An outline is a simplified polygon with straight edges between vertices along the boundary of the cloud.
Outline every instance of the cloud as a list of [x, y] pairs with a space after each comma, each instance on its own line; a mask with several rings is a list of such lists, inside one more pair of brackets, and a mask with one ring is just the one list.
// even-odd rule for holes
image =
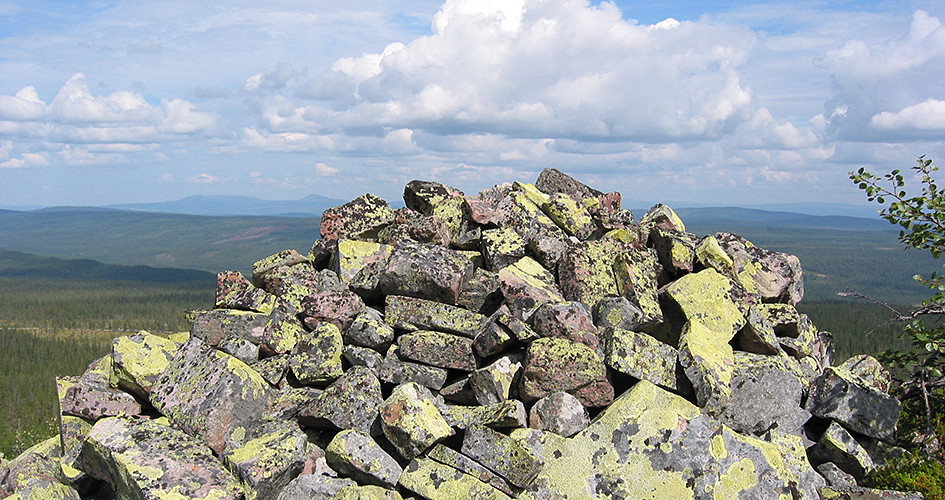
[[3, 162], [0, 162], [0, 169], [13, 169], [37, 167], [48, 165], [48, 162], [42, 155], [34, 153], [23, 153], [20, 158], [13, 158]]
[[340, 170], [337, 168], [332, 167], [324, 163], [318, 163], [314, 165], [314, 169], [319, 176], [332, 176], [338, 173]]
[[232, 183], [239, 182], [235, 177], [218, 177], [205, 173], [185, 179], [189, 183], [206, 184], [217, 184]]
[[883, 129], [909, 129], [932, 130], [940, 131], [945, 130], [945, 101], [930, 98], [924, 102], [908, 107], [894, 113], [885, 111], [875, 115], [871, 118], [871, 125]]
[[46, 110], [45, 103], [40, 99], [36, 89], [32, 86], [27, 86], [18, 92], [13, 96], [4, 96], [0, 95], [0, 120], [23, 121], [30, 121], [39, 119], [45, 114]]

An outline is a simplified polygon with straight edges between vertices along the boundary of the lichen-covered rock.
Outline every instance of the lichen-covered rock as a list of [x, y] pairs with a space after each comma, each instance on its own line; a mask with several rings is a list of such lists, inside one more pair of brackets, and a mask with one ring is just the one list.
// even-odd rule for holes
[[867, 386], [874, 388], [884, 393], [889, 393], [892, 383], [892, 378], [889, 372], [884, 368], [880, 362], [871, 356], [867, 355], [858, 355], [847, 359], [837, 367], [840, 370], [844, 370], [852, 374]]
[[288, 249], [275, 254], [255, 262], [253, 265], [252, 272], [253, 283], [257, 286], [269, 289], [264, 286], [268, 274], [280, 268], [286, 268], [294, 266], [298, 264], [309, 262], [308, 258], [300, 254], [295, 249]]
[[565, 338], [586, 345], [596, 351], [599, 347], [598, 331], [588, 310], [585, 305], [579, 302], [568, 302], [556, 304], [544, 304], [535, 311], [531, 318], [533, 328], [540, 336], [545, 337]]
[[429, 500], [454, 500], [460, 498], [471, 500], [512, 500], [509, 496], [492, 486], [469, 474], [464, 473], [453, 467], [431, 459], [423, 458], [411, 460], [400, 479], [400, 485]]
[[5, 497], [6, 500], [29, 500], [33, 499], [52, 500], [81, 500], [79, 492], [72, 487], [57, 481], [34, 479], [8, 497]]
[[500, 228], [487, 230], [482, 232], [481, 243], [481, 250], [485, 266], [488, 270], [497, 271], [515, 262], [526, 255], [527, 242], [511, 227]]
[[288, 353], [294, 350], [297, 344], [307, 333], [301, 321], [291, 312], [278, 307], [263, 329], [262, 339], [259, 345], [261, 350], [269, 356]]
[[238, 271], [227, 271], [218, 273], [215, 305], [216, 309], [234, 309], [267, 313], [271, 312], [276, 302], [277, 298], [263, 289], [257, 288]]
[[607, 365], [617, 371], [640, 380], [646, 380], [677, 393], [689, 393], [693, 389], [678, 360], [678, 351], [673, 347], [658, 340], [650, 335], [623, 329], [609, 329], [604, 331], [604, 360]]
[[278, 421], [266, 424], [251, 431], [255, 437], [248, 440], [236, 439], [234, 445], [226, 449], [222, 456], [225, 466], [241, 481], [248, 500], [272, 498], [302, 471], [306, 457], [307, 441], [306, 435], [294, 422]]
[[566, 301], [556, 284], [554, 276], [538, 262], [526, 256], [515, 263], [499, 270], [498, 275], [502, 292], [506, 299], [506, 304], [511, 312], [520, 319], [527, 320], [538, 307], [545, 303], [561, 303]]
[[812, 459], [821, 462], [832, 462], [846, 472], [852, 475], [858, 480], [862, 480], [874, 467], [874, 463], [867, 450], [861, 445], [856, 440], [849, 432], [836, 422], [832, 421], [818, 442], [816, 446], [812, 448], [810, 454]]
[[662, 204], [657, 204], [650, 208], [644, 216], [640, 220], [639, 225], [648, 229], [659, 229], [673, 231], [686, 232], [686, 227], [682, 220], [673, 209], [666, 205]]
[[590, 422], [587, 410], [577, 398], [565, 392], [556, 392], [539, 400], [533, 405], [529, 414], [529, 427], [556, 433], [564, 437], [570, 437], [586, 428]]
[[336, 434], [325, 450], [327, 462], [335, 470], [362, 483], [391, 488], [396, 486], [403, 471], [395, 459], [385, 452], [368, 434], [352, 429], [347, 429]]
[[259, 346], [245, 339], [230, 337], [222, 340], [216, 347], [220, 350], [237, 358], [249, 365], [255, 364], [259, 359]]
[[409, 382], [415, 382], [425, 387], [435, 390], [442, 388], [446, 381], [448, 374], [448, 370], [419, 363], [414, 363], [400, 359], [398, 346], [392, 345], [388, 350], [379, 370], [378, 376], [382, 381], [393, 384], [403, 384]]
[[398, 491], [373, 485], [364, 485], [362, 486], [349, 486], [342, 489], [333, 497], [333, 500], [404, 500]]
[[693, 271], [696, 258], [695, 250], [699, 240], [697, 236], [691, 233], [661, 229], [657, 228], [650, 233], [650, 240], [657, 253], [660, 263], [664, 269], [673, 274], [678, 274]]
[[761, 305], [753, 305], [749, 309], [746, 319], [746, 325], [738, 332], [738, 344], [742, 351], [766, 355], [773, 355], [778, 354], [781, 350], [778, 338], [777, 338], [774, 327], [768, 320], [766, 315], [762, 313]]
[[[0, 477], [0, 491], [16, 492], [28, 490], [32, 484], [43, 483], [62, 483], [62, 472], [59, 465], [62, 454], [59, 436], [55, 436], [35, 444], [10, 461], [1, 465], [6, 466], [4, 477]], [[44, 486], [44, 488], [57, 488], [54, 486]]]
[[435, 443], [453, 435], [454, 432], [435, 405], [430, 391], [417, 383], [409, 382], [396, 387], [381, 409], [381, 424], [384, 435], [403, 457], [409, 460], [419, 455]]
[[345, 345], [343, 351], [343, 357], [351, 366], [362, 366], [368, 369], [376, 375], [380, 373], [380, 369], [383, 363], [383, 357], [376, 351], [369, 348], [352, 345]]
[[714, 237], [732, 262], [732, 267], [726, 274], [734, 278], [751, 293], [759, 295], [763, 300], [783, 302], [793, 305], [798, 303], [803, 297], [803, 278], [800, 263], [796, 256], [781, 253], [763, 249], [740, 237], [729, 233], [717, 233]]
[[465, 255], [439, 246], [404, 243], [395, 247], [380, 277], [379, 288], [386, 295], [401, 295], [420, 298], [452, 304], [456, 304], [460, 293], [466, 282], [473, 274], [473, 264]]
[[320, 324], [297, 343], [289, 359], [289, 367], [298, 381], [303, 384], [325, 385], [335, 380], [343, 374], [342, 358], [343, 342], [341, 334], [337, 326], [332, 323], [326, 322]]
[[112, 417], [97, 421], [83, 446], [82, 463], [86, 472], [106, 479], [115, 490], [118, 498], [134, 500], [177, 498], [225, 500], [243, 498], [243, 491], [238, 482], [220, 463], [204, 444], [183, 432], [152, 420], [136, 420], [128, 418]]
[[418, 330], [403, 335], [398, 338], [399, 354], [407, 359], [442, 368], [466, 371], [474, 371], [479, 363], [473, 350], [473, 340], [469, 338], [441, 332], [426, 330]]
[[501, 292], [497, 273], [477, 267], [474, 272], [473, 277], [467, 281], [457, 301], [457, 305], [471, 311], [488, 315], [496, 310], [503, 299]]
[[387, 202], [378, 197], [368, 193], [340, 206], [327, 209], [322, 213], [320, 232], [323, 240], [337, 240], [346, 239], [367, 240], [376, 237], [379, 231], [393, 221], [393, 210]]
[[464, 308], [438, 302], [412, 297], [396, 296], [392, 295], [385, 298], [385, 321], [392, 327], [404, 330], [433, 330], [455, 334], [470, 338], [475, 338], [486, 319], [483, 315]]
[[380, 381], [374, 373], [366, 367], [353, 366], [343, 376], [331, 384], [315, 399], [298, 413], [298, 422], [311, 427], [325, 427], [339, 429], [355, 429], [365, 434], [376, 435], [380, 433], [378, 418], [380, 408], [383, 402]]
[[353, 479], [331, 477], [320, 474], [302, 474], [291, 481], [279, 494], [275, 500], [334, 500], [343, 489], [351, 487], [356, 487], [357, 483]]
[[503, 402], [513, 396], [512, 392], [518, 382], [521, 369], [521, 363], [513, 360], [511, 356], [502, 356], [492, 363], [473, 372], [469, 378], [469, 385], [476, 401], [481, 405], [493, 404]]
[[773, 428], [786, 433], [795, 433], [811, 415], [800, 407], [805, 387], [796, 375], [782, 369], [773, 362], [768, 362], [767, 356], [736, 352], [734, 357], [735, 365], [731, 383], [732, 397], [718, 416], [721, 421], [738, 432], [759, 435]]
[[334, 291], [330, 290], [311, 294], [303, 299], [302, 304], [303, 309], [301, 312], [307, 325], [312, 326], [320, 322], [329, 322], [333, 324], [340, 330], [346, 330], [353, 321], [366, 306], [360, 297], [351, 291]]
[[519, 498], [530, 499], [562, 498], [583, 499], [673, 498], [678, 499], [793, 498], [808, 500], [818, 500], [817, 487], [823, 486], [823, 479], [810, 467], [802, 446], [789, 447], [738, 434], [703, 413], [692, 404], [643, 380], [622, 395], [587, 428], [572, 438], [565, 439], [546, 432], [538, 444], [546, 464], [532, 484]]
[[453, 427], [464, 429], [474, 425], [481, 425], [496, 428], [526, 427], [526, 411], [522, 402], [515, 399], [509, 399], [498, 403], [475, 406], [440, 405], [439, 408], [444, 418]]
[[455, 188], [435, 182], [415, 180], [409, 182], [404, 188], [404, 200], [407, 207], [419, 213], [434, 215], [446, 224], [454, 241], [459, 242], [470, 218], [466, 210], [464, 194]]
[[231, 309], [217, 309], [209, 311], [192, 311], [188, 313], [189, 319], [191, 324], [190, 331], [191, 336], [202, 340], [213, 347], [225, 338], [232, 337], [244, 338], [258, 345], [263, 339], [264, 330], [270, 319], [270, 315], [256, 312]]
[[487, 427], [481, 426], [470, 426], [466, 430], [461, 451], [465, 455], [470, 457], [498, 474], [514, 486], [521, 488], [527, 487], [544, 466], [542, 457], [537, 456], [529, 449], [523, 446], [517, 441]]
[[192, 435], [203, 439], [214, 452], [221, 454], [225, 447], [227, 436], [238, 428], [252, 427], [265, 411], [273, 395], [269, 385], [256, 371], [234, 357], [212, 348], [201, 340], [195, 338], [183, 345], [153, 386], [150, 399], [152, 405], [179, 428]]
[[602, 300], [598, 303], [594, 310], [594, 322], [599, 330], [618, 329], [634, 331], [644, 331], [644, 325], [646, 321], [643, 317], [644, 315], [640, 308], [633, 304], [625, 297], [609, 297]]
[[452, 467], [481, 481], [499, 490], [508, 495], [513, 495], [512, 489], [506, 481], [487, 468], [470, 458], [452, 449], [437, 443], [427, 454], [427, 458], [434, 460], [442, 464]]
[[374, 309], [366, 307], [355, 317], [349, 327], [344, 331], [343, 339], [346, 344], [352, 344], [373, 349], [385, 349], [394, 340], [394, 330], [385, 320], [381, 313]]
[[525, 344], [539, 337], [537, 333], [522, 320], [512, 314], [508, 306], [502, 305], [486, 321], [474, 339], [474, 348], [481, 357], [488, 357], [518, 345]]
[[[655, 253], [650, 250], [640, 250], [634, 247], [629, 247], [613, 264], [613, 270], [619, 295], [627, 298], [640, 312], [637, 328], [626, 328], [631, 330], [650, 331], [662, 323], [664, 319], [657, 292], [660, 269]], [[611, 300], [608, 296], [598, 303], [598, 307], [600, 303]]]
[[104, 385], [88, 378], [80, 378], [66, 390], [64, 395], [60, 400], [60, 410], [63, 414], [76, 416], [88, 419], [94, 420], [107, 416], [128, 416], [140, 414], [142, 410], [141, 406], [132, 395], [122, 391]]
[[727, 406], [732, 395], [731, 383], [734, 372], [734, 353], [732, 347], [726, 342], [719, 340], [719, 334], [699, 321], [690, 321], [685, 326], [679, 342], [678, 359], [693, 387], [699, 406], [714, 414], [718, 414]]
[[840, 423], [849, 430], [891, 443], [895, 442], [896, 426], [901, 410], [901, 406], [898, 400], [873, 388], [867, 386], [850, 372], [829, 366], [815, 381], [811, 387], [809, 395], [804, 408], [819, 418], [831, 419]]
[[549, 198], [541, 207], [552, 220], [569, 235], [582, 240], [588, 240], [600, 230], [587, 208], [570, 196], [563, 194], [557, 194]]
[[614, 396], [614, 389], [607, 378], [606, 367], [597, 353], [588, 347], [565, 339], [551, 338], [542, 338], [530, 343], [526, 354], [520, 385], [520, 395], [526, 403], [534, 402], [552, 393], [563, 391], [572, 394], [588, 407], [601, 407], [610, 403]]
[[746, 323], [745, 317], [732, 299], [730, 292], [733, 286], [731, 280], [713, 269], [706, 269], [699, 272], [688, 274], [673, 282], [664, 289], [662, 294], [678, 306], [686, 320], [690, 322], [698, 322], [705, 327], [705, 333], [712, 334], [716, 343], [728, 343], [733, 337]]
[[614, 240], [594, 240], [582, 242], [572, 245], [559, 264], [558, 273], [559, 284], [564, 297], [569, 300], [582, 302], [591, 308], [596, 307], [597, 303], [606, 297], [621, 295], [614, 272], [614, 264], [621, 258], [623, 249], [620, 243]]
[[368, 266], [378, 262], [385, 263], [390, 256], [392, 246], [373, 242], [345, 239], [338, 241], [337, 249], [332, 258], [331, 267], [336, 272], [343, 283], [347, 283], [354, 279], [361, 270]]

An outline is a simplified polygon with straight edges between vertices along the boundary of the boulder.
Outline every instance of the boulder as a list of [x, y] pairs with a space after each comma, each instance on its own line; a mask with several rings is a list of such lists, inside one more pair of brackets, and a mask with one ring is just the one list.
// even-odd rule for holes
[[404, 243], [395, 247], [380, 277], [379, 288], [386, 295], [401, 295], [431, 300], [455, 305], [466, 282], [473, 275], [473, 264], [465, 255], [439, 246]]
[[563, 391], [572, 394], [588, 407], [599, 407], [608, 405], [614, 398], [614, 389], [607, 378], [606, 367], [597, 353], [586, 346], [565, 339], [551, 338], [541, 338], [531, 343], [527, 349], [519, 389], [522, 399], [528, 404], [553, 393]]
[[410, 460], [419, 455], [435, 443], [453, 435], [454, 432], [435, 405], [429, 390], [414, 382], [409, 382], [396, 387], [381, 409], [381, 424], [384, 435], [403, 458]]
[[283, 421], [271, 422], [251, 431], [255, 437], [245, 440], [237, 435], [234, 444], [228, 447], [221, 457], [228, 468], [240, 481], [246, 494], [247, 500], [272, 498], [302, 471], [306, 457], [307, 437], [295, 423]]
[[393, 211], [387, 202], [378, 197], [368, 193], [340, 206], [327, 209], [322, 213], [320, 232], [323, 240], [338, 240], [345, 239], [366, 240], [377, 237], [378, 232], [393, 221]]
[[325, 450], [327, 463], [335, 470], [360, 482], [390, 488], [395, 488], [403, 471], [397, 461], [383, 450], [369, 435], [354, 429], [347, 429], [337, 433]]
[[898, 400], [872, 387], [868, 386], [847, 370], [829, 367], [814, 381], [804, 408], [817, 417], [836, 421], [851, 431], [859, 433], [891, 443], [895, 443], [896, 426], [901, 410], [901, 406]]

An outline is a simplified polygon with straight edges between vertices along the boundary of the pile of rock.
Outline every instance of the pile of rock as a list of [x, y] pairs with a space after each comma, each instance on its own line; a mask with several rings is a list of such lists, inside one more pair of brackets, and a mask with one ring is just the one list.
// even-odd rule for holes
[[855, 483], [892, 452], [900, 404], [888, 395], [889, 376], [874, 359], [862, 356], [831, 367], [830, 339], [794, 308], [804, 293], [798, 258], [762, 249], [731, 233], [696, 237], [670, 208], [658, 204], [637, 221], [621, 206], [620, 193], [601, 193], [554, 169], [545, 169], [534, 184], [501, 184], [471, 197], [440, 183], [413, 181], [406, 186], [401, 210], [370, 194], [323, 213], [321, 236], [307, 256], [288, 250], [255, 263], [251, 280], [236, 272], [220, 273], [214, 309], [190, 312], [191, 332], [166, 338], [144, 333], [115, 340], [112, 354], [94, 362], [83, 376], [58, 378], [62, 433], [2, 465], [0, 483], [15, 498], [399, 499], [412, 497], [429, 499], [834, 498], [911, 497], [859, 488]]

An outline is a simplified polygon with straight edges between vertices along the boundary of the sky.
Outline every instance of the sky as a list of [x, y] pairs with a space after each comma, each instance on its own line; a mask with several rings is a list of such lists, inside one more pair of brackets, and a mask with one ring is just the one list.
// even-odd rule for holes
[[911, 167], [919, 154], [945, 164], [945, 5], [942, 1], [750, 2], [684, 2], [556, 0], [355, 0], [344, 2], [281, 0], [256, 2], [0, 0], [0, 206], [101, 205], [175, 200], [197, 194], [251, 195], [272, 200], [298, 199], [313, 194], [348, 200], [369, 192], [392, 201], [401, 199], [404, 184], [415, 178], [443, 182], [472, 195], [495, 184], [517, 180], [533, 182], [543, 167], [555, 167], [602, 191], [621, 191], [627, 207], [660, 202], [676, 206], [761, 206], [803, 203], [868, 204], [847, 175], [861, 166], [878, 173]]

